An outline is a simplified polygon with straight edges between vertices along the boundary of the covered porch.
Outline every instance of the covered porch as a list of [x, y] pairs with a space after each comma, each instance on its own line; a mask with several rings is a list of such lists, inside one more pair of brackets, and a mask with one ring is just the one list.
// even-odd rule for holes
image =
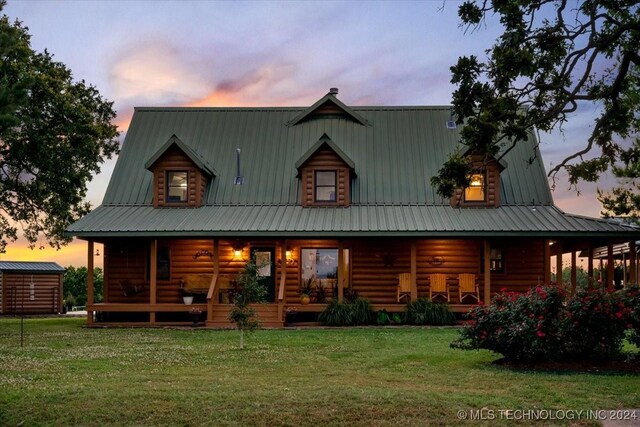
[[[385, 310], [391, 313], [404, 311], [407, 302], [430, 297], [449, 305], [450, 311], [464, 313], [477, 304], [476, 299], [463, 296], [459, 291], [459, 274], [471, 276], [477, 288], [478, 300], [488, 305], [492, 296], [503, 289], [519, 292], [541, 283], [550, 283], [553, 268], [562, 270], [563, 257], [555, 254], [571, 254], [572, 261], [582, 249], [600, 241], [579, 241], [575, 239], [513, 238], [422, 239], [394, 238], [299, 239], [221, 238], [106, 239], [99, 242], [104, 244], [105, 285], [103, 302], [95, 303], [93, 280], [94, 240], [88, 240], [87, 249], [89, 270], [88, 284], [87, 321], [90, 326], [107, 325], [140, 326], [191, 325], [194, 307], [202, 312], [199, 316], [200, 324], [212, 327], [231, 327], [227, 318], [230, 307], [228, 292], [236, 275], [248, 260], [260, 256], [270, 266], [263, 271], [269, 282], [268, 302], [259, 306], [259, 315], [265, 326], [277, 327], [286, 325], [287, 313], [320, 313], [331, 299], [344, 301], [354, 295], [369, 299], [374, 310]], [[308, 305], [300, 301], [301, 288], [311, 275], [324, 290], [325, 300], [314, 298]], [[182, 297], [192, 277], [198, 277], [198, 284], [192, 304], [184, 304]], [[434, 275], [445, 276], [447, 295], [432, 296]], [[574, 273], [570, 284], [558, 280], [558, 285], [575, 290]], [[637, 277], [636, 258], [629, 268], [633, 277]], [[593, 257], [589, 257], [589, 275], [593, 277]], [[326, 257], [329, 269], [318, 265]], [[401, 275], [406, 279], [402, 290], [400, 281]], [[571, 262], [573, 270], [577, 269], [577, 262]]]

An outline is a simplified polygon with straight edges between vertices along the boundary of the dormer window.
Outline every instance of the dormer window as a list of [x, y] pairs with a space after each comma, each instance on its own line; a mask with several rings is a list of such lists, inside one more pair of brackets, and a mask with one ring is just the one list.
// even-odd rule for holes
[[470, 176], [470, 181], [469, 185], [465, 190], [465, 201], [470, 202], [485, 202], [485, 175], [482, 173], [475, 173]]
[[168, 171], [166, 180], [167, 184], [167, 203], [186, 203], [188, 200], [188, 171]]
[[336, 202], [336, 194], [337, 170], [332, 170], [328, 171], [324, 170], [325, 171], [315, 171], [315, 202]]

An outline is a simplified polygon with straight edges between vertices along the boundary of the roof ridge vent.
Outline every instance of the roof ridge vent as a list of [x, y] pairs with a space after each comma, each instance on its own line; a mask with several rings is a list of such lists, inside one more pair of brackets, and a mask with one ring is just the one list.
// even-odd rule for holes
[[329, 94], [335, 96], [337, 96], [339, 92], [339, 89], [337, 87], [333, 87], [329, 89]]

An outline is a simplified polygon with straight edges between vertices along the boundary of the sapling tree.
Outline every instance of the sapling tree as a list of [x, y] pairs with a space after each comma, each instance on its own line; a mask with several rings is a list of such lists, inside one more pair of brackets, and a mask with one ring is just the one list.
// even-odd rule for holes
[[267, 293], [266, 288], [260, 280], [259, 271], [261, 267], [254, 260], [247, 262], [243, 270], [238, 274], [237, 279], [238, 286], [232, 291], [232, 297], [234, 305], [229, 315], [229, 321], [235, 324], [240, 334], [240, 349], [244, 349], [244, 335], [245, 331], [250, 332], [260, 327], [260, 323], [255, 315], [255, 310], [249, 305], [253, 303], [263, 302]]

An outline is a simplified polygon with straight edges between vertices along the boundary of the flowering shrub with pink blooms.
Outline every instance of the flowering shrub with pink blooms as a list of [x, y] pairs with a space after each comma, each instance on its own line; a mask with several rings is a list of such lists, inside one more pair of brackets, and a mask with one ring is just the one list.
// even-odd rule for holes
[[632, 290], [612, 293], [602, 289], [582, 290], [570, 297], [560, 288], [549, 286], [537, 286], [524, 293], [503, 292], [495, 296], [490, 305], [474, 308], [467, 314], [468, 322], [462, 329], [460, 338], [452, 343], [452, 347], [466, 349], [487, 349], [500, 354], [513, 361], [586, 360], [604, 360], [614, 358], [620, 354], [626, 330], [631, 330], [631, 341], [640, 344], [640, 295]]

